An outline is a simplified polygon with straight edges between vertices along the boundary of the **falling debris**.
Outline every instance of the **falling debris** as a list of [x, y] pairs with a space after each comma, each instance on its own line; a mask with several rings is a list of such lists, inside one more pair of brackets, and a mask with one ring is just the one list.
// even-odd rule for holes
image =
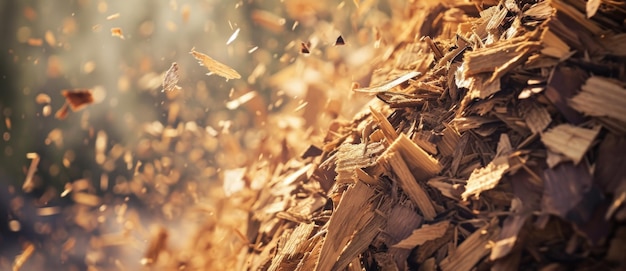
[[181, 89], [181, 87], [177, 85], [179, 80], [179, 70], [178, 66], [176, 62], [173, 62], [170, 67], [165, 74], [164, 78], [163, 76], [162, 87], [163, 87], [161, 92], [167, 92]]
[[309, 50], [310, 44], [310, 42], [301, 42], [301, 47], [300, 52], [303, 54], [309, 54], [310, 52], [310, 48]]
[[198, 60], [201, 65], [206, 67], [209, 71], [227, 79], [238, 79], [242, 77], [238, 72], [231, 68], [225, 65], [202, 53], [196, 51], [193, 47], [190, 53]]
[[[112, 14], [108, 16], [107, 16], [106, 20], [114, 20], [120, 17], [120, 13], [116, 13]], [[121, 34], [121, 31], [120, 32]]]
[[56, 112], [55, 117], [62, 120], [66, 118], [68, 114], [70, 109], [75, 112], [81, 110], [88, 105], [94, 102], [91, 90], [87, 89], [77, 89], [73, 90], [64, 90], [60, 93], [64, 96], [66, 101], [62, 107]]
[[240, 31], [240, 28], [237, 28], [232, 35], [231, 35], [226, 43], [226, 45], [228, 45], [232, 43], [238, 36]]
[[251, 91], [242, 95], [237, 98], [227, 102], [225, 107], [231, 110], [234, 110], [238, 108], [242, 105], [248, 102], [259, 95], [257, 93], [256, 91]]
[[72, 90], [64, 90], [60, 93], [65, 97], [67, 103], [73, 111], [78, 111], [82, 109], [88, 105], [94, 102], [93, 96], [92, 95], [92, 91], [89, 89], [76, 89]]
[[28, 171], [24, 182], [22, 186], [22, 190], [28, 193], [32, 192], [34, 189], [38, 187], [38, 185], [35, 181], [34, 178], [34, 174], [36, 173], [40, 160], [40, 156], [36, 153], [28, 153], [27, 156], [28, 159], [31, 159], [31, 163], [28, 169]]
[[111, 29], [111, 35], [117, 37], [118, 37], [123, 40], [125, 39], [124, 35], [123, 34], [122, 29], [118, 27], [114, 27], [112, 28]]
[[34, 244], [30, 243], [28, 243], [24, 250], [15, 259], [13, 263], [13, 271], [19, 271], [23, 266], [26, 262], [32, 255], [35, 250], [35, 248]]
[[345, 42], [342, 36], [338, 36], [335, 42], [335, 46], [345, 45]]

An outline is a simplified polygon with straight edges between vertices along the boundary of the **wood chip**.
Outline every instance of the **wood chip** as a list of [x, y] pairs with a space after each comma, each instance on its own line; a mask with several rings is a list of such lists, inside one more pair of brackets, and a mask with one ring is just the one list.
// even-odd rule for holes
[[472, 268], [478, 261], [489, 253], [491, 248], [487, 245], [497, 237], [501, 229], [497, 225], [496, 220], [494, 219], [486, 225], [472, 233], [466, 240], [461, 243], [455, 251], [451, 253], [444, 259], [440, 263], [441, 270], [445, 271], [449, 270], [462, 271], [467, 271], [472, 269]]
[[576, 165], [580, 162], [600, 130], [599, 127], [592, 129], [581, 128], [568, 124], [561, 124], [549, 130], [541, 135], [541, 140], [550, 150], [564, 155], [572, 160]]
[[399, 85], [408, 81], [409, 80], [422, 74], [416, 71], [411, 71], [395, 79], [383, 84], [379, 86], [375, 86], [363, 88], [357, 88], [352, 91], [371, 94], [377, 94], [389, 91], [395, 87]]
[[388, 162], [396, 175], [400, 186], [409, 196], [421, 211], [423, 216], [428, 220], [433, 220], [437, 214], [430, 198], [424, 189], [418, 183], [401, 156], [393, 152], [387, 152], [381, 156], [384, 160]]
[[121, 28], [117, 27], [112, 27], [110, 31], [111, 31], [111, 35], [115, 37], [118, 37], [123, 40], [125, 39]]
[[420, 228], [413, 231], [410, 236], [397, 243], [393, 245], [393, 247], [400, 248], [411, 249], [415, 247], [423, 244], [428, 241], [436, 239], [442, 237], [450, 226], [449, 221], [444, 221], [428, 225], [424, 225]]
[[31, 243], [28, 243], [22, 253], [17, 256], [13, 262], [13, 265], [12, 270], [15, 271], [19, 271], [23, 266], [27, 260], [31, 257], [35, 250], [35, 246]]
[[569, 105], [578, 111], [587, 115], [597, 117], [610, 117], [625, 123], [626, 124], [626, 100], [626, 88], [623, 83], [603, 77], [595, 76], [591, 76], [586, 81], [582, 87], [582, 91], [569, 101]]
[[173, 62], [170, 67], [166, 72], [163, 78], [162, 83], [162, 88], [161, 92], [167, 92], [181, 89], [181, 87], [177, 85], [179, 80], [179, 68], [176, 62]]
[[238, 72], [231, 68], [225, 65], [202, 53], [196, 51], [193, 47], [190, 54], [199, 61], [199, 64], [206, 67], [211, 72], [208, 74], [214, 73], [218, 75], [227, 79], [238, 79], [242, 77]]
[[72, 111], [76, 112], [82, 109], [88, 105], [94, 102], [94, 98], [90, 89], [76, 89], [72, 90], [64, 90], [60, 92], [65, 98], [67, 103]]

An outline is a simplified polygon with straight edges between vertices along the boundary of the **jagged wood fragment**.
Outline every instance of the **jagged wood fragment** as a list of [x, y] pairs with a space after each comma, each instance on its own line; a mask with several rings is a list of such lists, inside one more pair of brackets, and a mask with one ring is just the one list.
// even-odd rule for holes
[[413, 231], [410, 236], [395, 244], [391, 247], [400, 248], [411, 249], [415, 247], [423, 244], [428, 241], [436, 239], [442, 237], [446, 232], [450, 225], [450, 221], [446, 220], [434, 224], [424, 225], [420, 228]]
[[580, 162], [600, 130], [599, 127], [593, 129], [589, 129], [577, 127], [570, 124], [561, 124], [549, 130], [541, 135], [541, 140], [546, 146], [548, 148], [553, 151], [564, 155], [572, 160], [576, 165]]
[[590, 76], [582, 87], [582, 91], [572, 98], [569, 102], [570, 106], [580, 112], [595, 117], [608, 117], [616, 119], [626, 123], [626, 89], [623, 82], [619, 82], [612, 79], [596, 76]]
[[415, 71], [411, 71], [393, 80], [387, 82], [379, 86], [368, 87], [364, 88], [357, 88], [352, 91], [373, 94], [377, 94], [379, 93], [386, 92], [403, 83], [408, 81], [410, 79], [418, 76], [422, 73]]
[[274, 271], [275, 270], [279, 270], [286, 268], [287, 261], [292, 259], [300, 254], [301, 257], [303, 253], [300, 247], [307, 242], [305, 242], [315, 227], [315, 223], [300, 223], [291, 233], [288, 238], [286, 242], [281, 249], [273, 259], [271, 264], [268, 270]]
[[496, 219], [494, 219], [486, 225], [480, 228], [474, 232], [456, 248], [456, 250], [441, 261], [440, 266], [441, 270], [446, 271], [468, 271], [472, 269], [480, 259], [489, 254], [491, 248], [487, 245], [499, 234], [500, 230]]
[[[376, 196], [376, 191], [360, 181], [353, 184], [343, 194], [336, 209], [328, 222], [328, 230], [321, 249], [317, 265], [315, 270], [332, 270], [340, 257], [346, 248], [353, 240], [353, 234], [360, 230], [365, 226], [374, 218], [371, 201]], [[365, 240], [357, 240], [361, 242]]]
[[526, 124], [533, 134], [538, 134], [543, 132], [548, 126], [552, 120], [550, 115], [546, 108], [542, 106], [539, 106], [533, 103], [525, 107], [524, 119]]
[[417, 182], [402, 157], [395, 152], [386, 152], [381, 157], [389, 163], [394, 172], [397, 176], [398, 181], [404, 192], [408, 194], [412, 201], [417, 204], [423, 215], [428, 220], [432, 220], [436, 216], [436, 212], [431, 200], [427, 193]]
[[506, 134], [502, 134], [498, 146], [498, 152], [496, 156], [486, 167], [474, 170], [468, 180], [465, 187], [465, 191], [462, 195], [463, 200], [466, 200], [473, 195], [477, 197], [484, 191], [489, 190], [496, 186], [499, 182], [503, 175], [509, 168], [508, 154], [512, 148], [508, 137]]
[[409, 168], [417, 180], [422, 181], [428, 180], [428, 179], [441, 171], [442, 167], [439, 163], [438, 160], [431, 156], [425, 151], [407, 137], [405, 134], [402, 134], [389, 146], [388, 151], [397, 151], [401, 154]]
[[[336, 166], [335, 171], [337, 172], [336, 181], [338, 183], [353, 183], [356, 179], [357, 176], [356, 169], [369, 167], [376, 164], [376, 158], [384, 149], [383, 143], [373, 142], [367, 145], [363, 144], [352, 144], [344, 143], [338, 148]], [[366, 148], [365, 154], [363, 152], [364, 148]]]

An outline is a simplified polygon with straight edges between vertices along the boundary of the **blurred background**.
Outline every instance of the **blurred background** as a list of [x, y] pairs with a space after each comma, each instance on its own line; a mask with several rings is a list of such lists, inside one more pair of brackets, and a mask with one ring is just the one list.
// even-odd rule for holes
[[[300, 154], [307, 146], [301, 142], [322, 143], [326, 128], [333, 120], [351, 118], [369, 98], [352, 96], [350, 88], [353, 81], [366, 86], [371, 75], [370, 62], [378, 53], [392, 10], [401, 10], [403, 1], [358, 1], [303, 1], [133, 0], [129, 1], [75, 0], [62, 2], [29, 0], [3, 0], [0, 6], [0, 135], [0, 270], [9, 270], [21, 256], [26, 259], [20, 270], [134, 270], [145, 260], [150, 241], [162, 228], [169, 229], [169, 243], [180, 246], [206, 221], [222, 221], [227, 216], [248, 216], [244, 211], [223, 213], [224, 204], [224, 171], [251, 166], [263, 167], [262, 159], [285, 159]], [[66, 102], [61, 90], [90, 89], [95, 102], [63, 119], [55, 118], [55, 114]], [[232, 81], [211, 74], [189, 54], [193, 48], [238, 71], [243, 77]], [[163, 75], [174, 61], [180, 68], [179, 91], [161, 92]], [[334, 44], [339, 36], [346, 40], [346, 46]], [[311, 54], [302, 54], [302, 43], [307, 44]], [[33, 175], [25, 187], [30, 170]]]

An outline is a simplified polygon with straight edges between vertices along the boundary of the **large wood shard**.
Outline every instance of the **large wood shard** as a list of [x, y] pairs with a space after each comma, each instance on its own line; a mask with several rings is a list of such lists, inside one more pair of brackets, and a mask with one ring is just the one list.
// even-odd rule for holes
[[582, 87], [582, 91], [570, 99], [569, 104], [576, 110], [587, 115], [597, 117], [608, 117], [613, 118], [622, 122], [626, 125], [626, 89], [623, 82], [620, 82], [606, 78], [597, 76], [590, 76]]
[[541, 141], [551, 150], [564, 155], [571, 159], [576, 165], [580, 162], [600, 130], [599, 127], [592, 129], [581, 128], [568, 124], [562, 124], [555, 127], [546, 132], [541, 135]]
[[393, 245], [393, 247], [400, 248], [411, 249], [417, 246], [424, 244], [425, 242], [439, 238], [443, 236], [449, 227], [450, 225], [449, 221], [444, 221], [433, 224], [425, 225], [420, 228], [413, 231], [410, 236], [397, 243]]
[[472, 269], [472, 268], [478, 261], [489, 253], [491, 248], [487, 245], [493, 241], [496, 236], [498, 236], [500, 229], [497, 224], [497, 220], [494, 219], [486, 225], [475, 231], [464, 241], [460, 244], [456, 250], [441, 261], [440, 266], [442, 271], [467, 271]]
[[402, 188], [417, 205], [422, 212], [423, 216], [428, 220], [433, 220], [436, 215], [435, 209], [429, 196], [416, 180], [401, 156], [396, 153], [387, 153], [383, 155], [384, 159], [388, 162], [398, 178], [399, 183]]

